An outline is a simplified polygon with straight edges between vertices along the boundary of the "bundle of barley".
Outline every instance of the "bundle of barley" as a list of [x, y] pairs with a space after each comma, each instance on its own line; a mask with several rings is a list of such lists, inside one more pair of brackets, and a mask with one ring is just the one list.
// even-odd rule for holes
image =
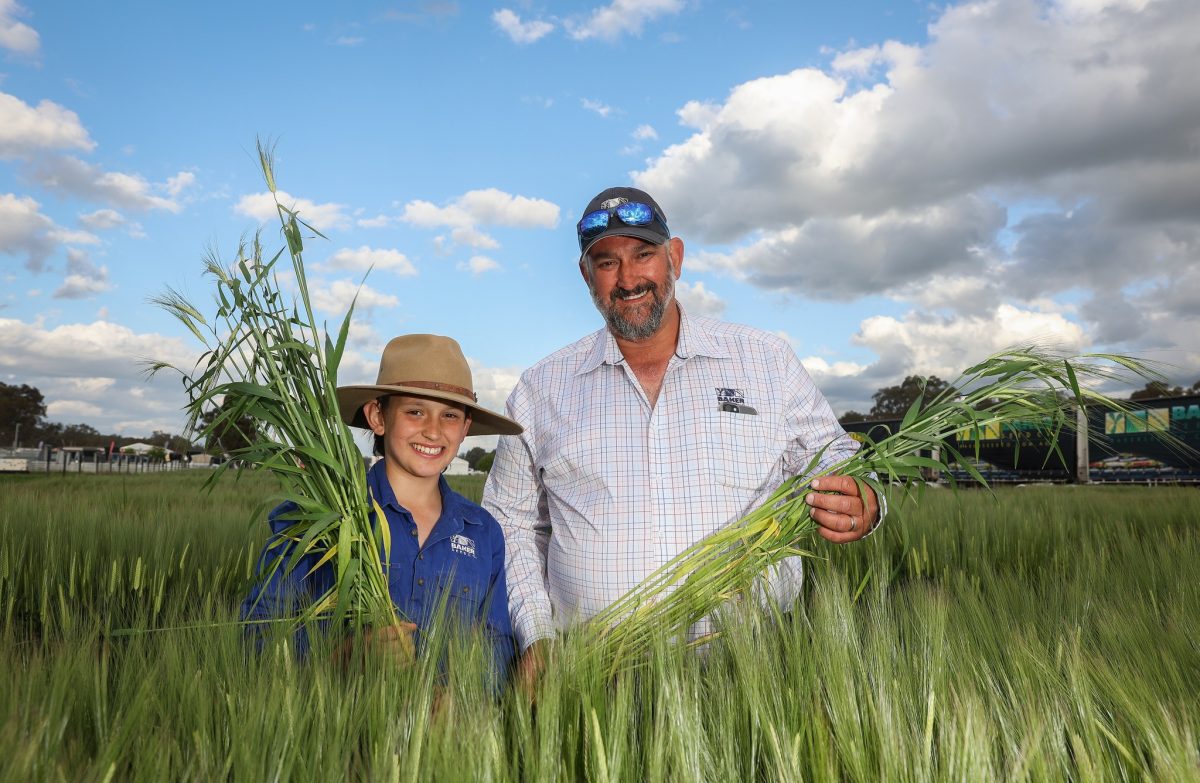
[[[230, 452], [235, 462], [269, 470], [281, 481], [281, 498], [296, 505], [284, 518], [293, 522], [272, 544], [278, 555], [263, 578], [292, 569], [302, 556], [318, 552], [321, 565], [332, 561], [336, 576], [334, 586], [292, 621], [300, 623], [327, 618], [360, 626], [397, 621], [380, 555], [391, 550], [385, 515], [371, 515], [373, 501], [364, 495], [365, 471], [362, 456], [347, 426], [339, 418], [335, 379], [347, 338], [353, 305], [334, 339], [315, 320], [304, 273], [302, 227], [320, 236], [297, 212], [275, 199], [296, 288], [294, 297], [284, 294], [276, 266], [284, 254], [283, 248], [266, 261], [258, 235], [249, 246], [243, 243], [229, 269], [212, 253], [206, 260], [206, 273], [216, 281], [216, 313], [209, 319], [173, 289], [153, 301], [184, 323], [205, 348], [195, 368], [179, 368], [160, 362], [151, 364], [151, 373], [168, 368], [180, 371], [187, 394], [191, 429], [206, 438], [219, 435], [238, 422], [249, 419], [254, 425], [250, 443]], [[270, 150], [259, 144], [258, 153], [267, 188], [276, 195]], [[216, 480], [233, 462], [225, 462], [211, 479]]]
[[[590, 651], [589, 661], [612, 671], [643, 662], [655, 639], [685, 635], [690, 626], [732, 601], [751, 595], [756, 581], [784, 558], [809, 555], [803, 544], [817, 528], [805, 500], [814, 479], [833, 474], [847, 475], [881, 495], [885, 484], [901, 485], [906, 493], [923, 482], [922, 470], [960, 468], [986, 487], [986, 481], [955, 443], [974, 440], [976, 460], [983, 429], [1017, 423], [1045, 437], [1056, 451], [1059, 431], [1075, 427], [1075, 411], [1081, 406], [1096, 406], [1116, 411], [1129, 411], [1128, 404], [1091, 390], [1089, 383], [1137, 377], [1156, 379], [1162, 376], [1144, 362], [1124, 355], [1098, 354], [1066, 357], [1048, 349], [1033, 346], [1001, 352], [968, 369], [943, 392], [931, 400], [917, 399], [896, 431], [879, 440], [864, 438], [863, 447], [852, 457], [814, 474], [821, 454], [815, 456], [805, 472], [784, 482], [761, 506], [742, 519], [695, 544], [658, 569], [632, 591], [606, 609], [581, 630], [591, 641], [579, 648]], [[1164, 434], [1178, 449], [1188, 447]]]

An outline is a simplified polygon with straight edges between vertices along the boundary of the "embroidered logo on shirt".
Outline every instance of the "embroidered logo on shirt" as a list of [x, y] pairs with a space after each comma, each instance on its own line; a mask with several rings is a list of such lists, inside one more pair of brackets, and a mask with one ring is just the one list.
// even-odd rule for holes
[[465, 536], [458, 534], [450, 536], [450, 546], [452, 551], [458, 554], [472, 557], [476, 557], [475, 546], [475, 542], [471, 539]]
[[746, 402], [743, 389], [729, 388], [716, 388], [718, 403], [727, 403], [742, 404]]

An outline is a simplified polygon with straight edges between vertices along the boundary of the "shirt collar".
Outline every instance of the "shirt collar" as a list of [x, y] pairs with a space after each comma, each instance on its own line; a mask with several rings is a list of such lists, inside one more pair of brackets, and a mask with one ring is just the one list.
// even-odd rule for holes
[[[687, 359], [696, 355], [722, 359], [730, 358], [730, 353], [722, 344], [713, 339], [697, 320], [689, 317], [684, 307], [679, 303], [680, 321], [680, 330], [674, 355], [681, 359]], [[583, 363], [575, 375], [583, 375], [605, 364], [618, 365], [626, 361], [609, 329], [604, 328], [594, 334], [595, 340]]]
[[[368, 471], [367, 484], [372, 495], [382, 508], [404, 513], [410, 512], [400, 503], [387, 479], [385, 460], [380, 458]], [[442, 514], [440, 519], [452, 519], [465, 524], [481, 524], [468, 510], [465, 498], [452, 490], [444, 476], [439, 476], [439, 490], [442, 500]]]

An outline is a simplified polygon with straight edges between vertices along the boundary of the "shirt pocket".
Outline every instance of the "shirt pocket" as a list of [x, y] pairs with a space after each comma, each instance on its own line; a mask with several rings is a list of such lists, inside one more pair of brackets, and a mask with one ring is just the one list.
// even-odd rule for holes
[[705, 440], [707, 469], [712, 480], [721, 485], [750, 491], [758, 489], [769, 479], [776, 455], [771, 454], [769, 438], [762, 415], [722, 411], [715, 406], [704, 419], [707, 434]]
[[433, 598], [435, 610], [445, 597], [446, 616], [467, 625], [473, 624], [481, 619], [481, 607], [486, 597], [490, 581], [489, 575], [478, 570], [469, 568], [442, 572], [437, 578], [437, 592]]

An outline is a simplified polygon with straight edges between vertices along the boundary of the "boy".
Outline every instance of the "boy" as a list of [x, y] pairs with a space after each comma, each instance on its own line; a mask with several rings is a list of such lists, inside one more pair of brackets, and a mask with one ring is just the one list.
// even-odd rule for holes
[[[388, 563], [389, 592], [401, 616], [413, 621], [368, 632], [364, 645], [371, 655], [407, 661], [440, 604], [446, 603], [446, 617], [481, 626], [492, 645], [497, 674], [504, 676], [515, 652], [509, 617], [504, 572], [504, 542], [498, 523], [486, 510], [450, 489], [442, 475], [468, 434], [519, 434], [523, 429], [515, 421], [477, 406], [470, 368], [457, 342], [447, 337], [420, 334], [395, 337], [384, 349], [376, 384], [338, 387], [340, 413], [346, 424], [371, 430], [375, 436], [375, 454], [382, 457], [367, 473], [367, 488], [387, 516], [392, 542]], [[279, 568], [266, 583], [255, 587], [242, 605], [242, 620], [263, 620], [297, 615], [302, 602], [319, 596], [333, 584], [333, 567], [328, 563], [306, 578], [321, 555], [312, 553], [300, 559], [287, 575]], [[286, 503], [273, 510], [268, 521], [275, 535], [292, 523], [280, 517], [293, 507]], [[270, 540], [259, 562], [260, 573], [280, 556]], [[309, 645], [303, 630], [296, 639], [302, 653]]]

